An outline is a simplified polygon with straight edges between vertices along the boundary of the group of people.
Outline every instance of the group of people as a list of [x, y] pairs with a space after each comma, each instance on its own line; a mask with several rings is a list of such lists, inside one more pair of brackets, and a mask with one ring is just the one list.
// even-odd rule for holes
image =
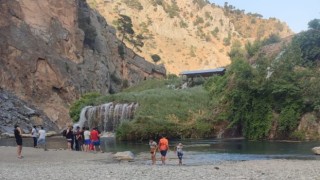
[[[152, 163], [153, 165], [156, 164], [156, 152], [159, 151], [161, 155], [161, 159], [162, 165], [165, 165], [166, 157], [167, 153], [169, 150], [169, 143], [168, 139], [164, 136], [162, 135], [160, 140], [158, 144], [152, 139], [151, 138], [149, 142], [151, 157]], [[177, 155], [179, 160], [179, 165], [182, 165], [183, 150], [183, 144], [179, 142], [177, 146], [175, 146], [174, 151]]]
[[75, 130], [73, 130], [73, 126], [69, 125], [67, 129], [64, 131], [63, 135], [66, 137], [68, 150], [84, 151], [87, 152], [92, 150], [95, 152], [99, 149], [100, 152], [103, 152], [100, 145], [100, 138], [101, 134], [98, 130], [97, 128], [93, 128], [90, 132], [88, 127], [84, 127], [81, 129], [78, 125]]
[[[34, 148], [38, 148], [38, 147], [42, 146], [45, 151], [47, 151], [46, 144], [46, 132], [42, 126], [41, 126], [39, 131], [36, 126], [33, 126], [32, 130], [31, 131], [31, 136], [33, 139], [33, 144]], [[14, 127], [14, 134], [17, 145], [17, 156], [19, 159], [23, 158], [22, 153], [22, 143], [23, 145], [22, 136], [22, 131], [18, 124], [17, 123]]]
[[[96, 152], [98, 150], [103, 153], [100, 144], [100, 138], [101, 134], [97, 128], [93, 128], [90, 132], [88, 127], [83, 127], [81, 130], [78, 125], [74, 131], [73, 126], [69, 125], [67, 129], [63, 132], [63, 136], [65, 136], [67, 143], [68, 150], [85, 151], [85, 152], [92, 151]], [[152, 164], [156, 164], [156, 152], [159, 151], [161, 155], [161, 160], [163, 165], [165, 165], [167, 152], [169, 151], [169, 141], [165, 136], [161, 136], [158, 144], [151, 138], [149, 142]], [[46, 145], [46, 132], [42, 126], [41, 126], [39, 131], [35, 125], [31, 131], [31, 135], [33, 139], [33, 144], [34, 148], [39, 148], [37, 147], [42, 146], [45, 151], [47, 150]], [[22, 153], [22, 131], [19, 125], [14, 125], [14, 133], [17, 145], [17, 155], [19, 159], [23, 158]], [[183, 143], [178, 143], [174, 150], [178, 157], [179, 161], [179, 165], [182, 165], [183, 149]]]

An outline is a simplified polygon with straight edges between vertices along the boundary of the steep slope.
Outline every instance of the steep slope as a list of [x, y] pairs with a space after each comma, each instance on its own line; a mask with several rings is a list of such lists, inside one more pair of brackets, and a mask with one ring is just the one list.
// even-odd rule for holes
[[131, 85], [150, 77], [163, 77], [166, 73], [164, 68], [148, 62], [124, 46], [121, 47], [127, 52], [121, 57], [117, 48], [122, 44], [115, 35], [115, 31], [98, 13], [91, 10], [83, 0], [11, 0], [9, 1], [0, 1], [0, 87], [16, 95], [23, 100], [43, 111], [49, 118], [61, 128], [71, 121], [68, 114], [68, 108], [70, 103], [84, 93], [95, 91], [104, 94], [118, 91], [124, 86]]
[[[268, 37], [271, 34], [278, 34], [281, 38], [293, 34], [286, 24], [274, 19], [267, 20], [253, 14], [247, 14], [232, 7], [227, 6], [224, 8], [211, 4], [204, 0], [186, 0], [182, 1], [168, 0], [88, 0], [89, 5], [99, 12], [106, 18], [108, 22], [116, 22], [120, 14], [126, 15], [131, 17], [134, 30], [136, 35], [141, 34], [145, 37], [143, 46], [138, 54], [152, 62], [151, 55], [156, 54], [161, 57], [160, 63], [164, 64], [169, 73], [179, 74], [182, 70], [206, 69], [229, 65], [230, 61], [228, 55], [232, 43], [238, 41], [243, 44], [256, 39]], [[126, 42], [129, 47], [134, 46], [128, 42]], [[117, 36], [121, 37], [119, 32]]]

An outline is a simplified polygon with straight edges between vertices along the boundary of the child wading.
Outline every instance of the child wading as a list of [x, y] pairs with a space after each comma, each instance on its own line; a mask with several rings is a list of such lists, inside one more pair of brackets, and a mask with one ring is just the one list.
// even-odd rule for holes
[[184, 144], [180, 143], [176, 146], [177, 157], [178, 155], [179, 161], [179, 165], [182, 165], [183, 149], [182, 151], [183, 147], [183, 145]]
[[157, 144], [154, 140], [153, 142], [153, 139], [150, 139], [149, 143], [151, 156], [152, 161], [152, 165], [156, 164], [156, 156]]

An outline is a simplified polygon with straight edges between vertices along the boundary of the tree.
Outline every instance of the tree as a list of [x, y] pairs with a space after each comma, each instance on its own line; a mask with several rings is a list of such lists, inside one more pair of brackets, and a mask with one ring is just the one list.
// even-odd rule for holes
[[320, 19], [315, 19], [311, 20], [308, 24], [309, 28], [312, 29], [316, 30], [320, 30]]
[[161, 57], [159, 55], [155, 54], [154, 53], [151, 57], [154, 62], [155, 63], [159, 62], [161, 59]]
[[310, 29], [306, 31], [300, 33], [293, 38], [293, 44], [297, 45], [301, 49], [302, 55], [303, 60], [305, 65], [311, 65], [318, 62], [320, 59], [320, 20], [318, 19], [314, 19], [308, 23]]
[[142, 41], [146, 38], [141, 34], [138, 35], [134, 37], [130, 40], [128, 41], [133, 45], [132, 50], [136, 49], [138, 52], [142, 52], [140, 48], [144, 46], [144, 42]]
[[135, 33], [133, 29], [132, 21], [130, 17], [125, 15], [118, 15], [121, 17], [114, 23], [116, 23], [117, 29], [121, 33], [122, 37], [122, 38], [121, 42], [122, 41], [123, 43], [124, 39], [128, 40], [132, 39], [131, 38], [134, 34]]

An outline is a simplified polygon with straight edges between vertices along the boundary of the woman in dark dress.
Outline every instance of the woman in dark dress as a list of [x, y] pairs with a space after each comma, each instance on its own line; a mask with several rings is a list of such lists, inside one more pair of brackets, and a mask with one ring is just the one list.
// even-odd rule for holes
[[19, 126], [17, 125], [15, 125], [14, 128], [14, 133], [17, 145], [17, 154], [19, 159], [20, 159], [24, 156], [21, 155], [22, 151], [22, 132]]

